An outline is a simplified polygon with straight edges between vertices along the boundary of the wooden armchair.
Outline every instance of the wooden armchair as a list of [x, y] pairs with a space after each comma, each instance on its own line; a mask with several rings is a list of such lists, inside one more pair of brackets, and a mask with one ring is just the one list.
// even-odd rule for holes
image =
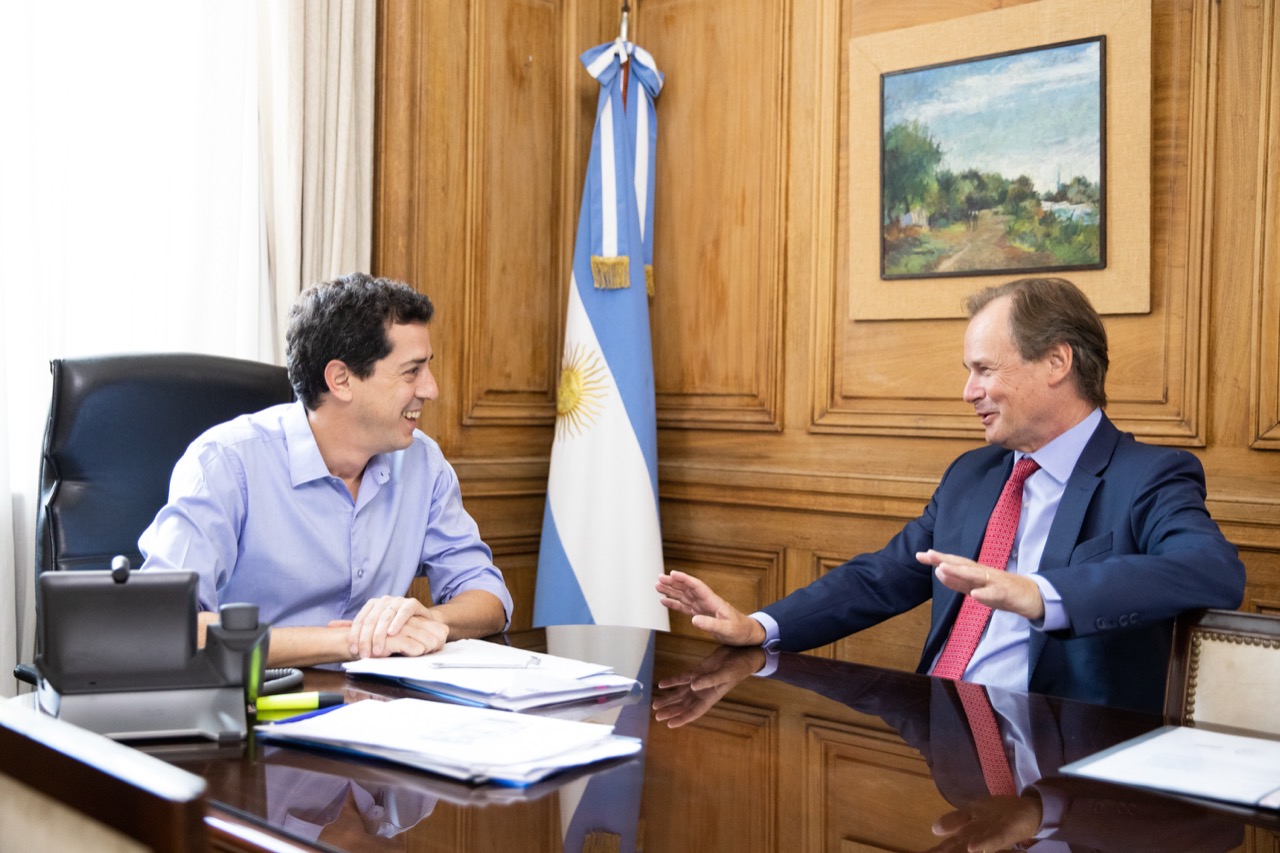
[[1166, 692], [1165, 716], [1169, 724], [1204, 727], [1249, 734], [1280, 737], [1280, 617], [1232, 611], [1206, 610], [1186, 614], [1177, 621]]

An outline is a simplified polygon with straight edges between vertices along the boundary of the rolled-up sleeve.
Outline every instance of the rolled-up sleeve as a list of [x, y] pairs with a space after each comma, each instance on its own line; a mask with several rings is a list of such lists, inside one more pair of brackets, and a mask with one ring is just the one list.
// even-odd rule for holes
[[482, 590], [492, 593], [502, 602], [509, 626], [512, 613], [513, 602], [500, 570], [494, 564], [491, 550], [482, 540], [476, 523], [463, 506], [459, 481], [452, 466], [441, 459], [442, 463], [433, 489], [427, 529], [424, 537], [420, 571], [430, 582], [432, 598], [435, 603], [444, 603], [459, 593], [468, 590]]

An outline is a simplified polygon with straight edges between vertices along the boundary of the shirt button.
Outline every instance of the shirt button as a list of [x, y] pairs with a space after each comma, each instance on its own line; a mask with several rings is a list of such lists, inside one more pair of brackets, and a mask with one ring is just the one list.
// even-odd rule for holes
[[365, 573], [364, 569], [360, 569], [357, 573], [357, 577], [362, 579]]

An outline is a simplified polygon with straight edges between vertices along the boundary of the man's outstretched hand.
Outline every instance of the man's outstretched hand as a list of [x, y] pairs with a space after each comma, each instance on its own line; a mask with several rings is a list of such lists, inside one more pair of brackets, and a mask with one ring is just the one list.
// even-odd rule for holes
[[761, 645], [766, 639], [763, 626], [722, 599], [703, 581], [679, 571], [674, 571], [659, 577], [656, 586], [663, 605], [670, 609], [690, 616], [695, 627], [710, 634], [713, 639], [727, 645], [742, 646]]

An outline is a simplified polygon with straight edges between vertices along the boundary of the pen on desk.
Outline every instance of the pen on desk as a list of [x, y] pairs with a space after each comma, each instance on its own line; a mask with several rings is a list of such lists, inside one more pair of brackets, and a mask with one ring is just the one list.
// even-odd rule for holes
[[293, 711], [306, 711], [338, 705], [345, 701], [342, 693], [311, 691], [307, 692], [262, 696], [258, 697], [255, 703], [255, 707], [258, 712]]

